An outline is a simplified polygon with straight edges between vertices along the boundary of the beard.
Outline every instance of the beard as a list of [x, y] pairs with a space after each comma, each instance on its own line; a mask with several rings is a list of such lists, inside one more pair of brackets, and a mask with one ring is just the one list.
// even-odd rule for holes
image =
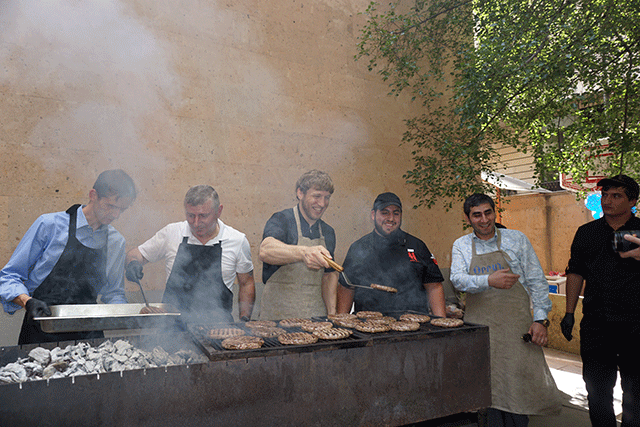
[[375, 224], [375, 229], [379, 235], [380, 235], [386, 239], [389, 244], [391, 244], [395, 243], [399, 241], [402, 235], [402, 231], [401, 230], [400, 225], [394, 230], [388, 233], [380, 226], [376, 223]]

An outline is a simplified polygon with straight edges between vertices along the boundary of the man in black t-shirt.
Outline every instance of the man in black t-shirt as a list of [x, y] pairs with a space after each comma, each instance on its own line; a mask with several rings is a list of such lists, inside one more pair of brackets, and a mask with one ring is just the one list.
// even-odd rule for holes
[[640, 218], [633, 216], [632, 209], [638, 201], [639, 187], [636, 181], [624, 174], [598, 181], [602, 196], [601, 201], [604, 217], [581, 226], [577, 231], [571, 247], [571, 256], [567, 269], [566, 313], [561, 323], [562, 334], [571, 341], [574, 322], [574, 313], [584, 282], [583, 319], [580, 325], [580, 348], [583, 365], [583, 377], [587, 390], [591, 422], [595, 426], [616, 426], [616, 420], [613, 408], [613, 390], [619, 369], [623, 394], [623, 410], [622, 425], [640, 426], [640, 366], [637, 362], [636, 342], [640, 335], [640, 261], [632, 258], [623, 259], [614, 249], [612, 242], [615, 231], [630, 230], [640, 230]]
[[383, 193], [376, 198], [371, 213], [371, 218], [374, 223], [374, 230], [352, 244], [349, 249], [343, 265], [346, 274], [353, 285], [368, 286], [375, 284], [396, 288], [398, 293], [389, 293], [384, 291], [350, 287], [341, 276], [338, 291], [338, 313], [348, 313], [355, 301], [355, 311], [379, 311], [385, 313], [411, 310], [421, 312], [431, 311], [434, 315], [446, 317], [445, 302], [442, 284], [443, 278], [434, 258], [425, 244], [419, 239], [401, 230], [402, 214], [402, 205], [398, 196], [392, 193]]
[[304, 317], [322, 316], [335, 313], [337, 280], [337, 272], [330, 268], [326, 258], [333, 259], [336, 243], [335, 231], [321, 218], [328, 207], [334, 188], [332, 181], [327, 173], [316, 170], [312, 170], [302, 175], [296, 184], [297, 206], [273, 214], [265, 226], [259, 256], [263, 264], [263, 282], [265, 286], [262, 296], [260, 318], [266, 320], [277, 320], [294, 317]]

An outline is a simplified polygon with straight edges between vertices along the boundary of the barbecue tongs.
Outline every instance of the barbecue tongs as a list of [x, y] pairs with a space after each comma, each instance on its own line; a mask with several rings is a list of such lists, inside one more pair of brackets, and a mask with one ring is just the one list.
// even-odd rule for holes
[[[339, 272], [342, 276], [349, 287], [355, 287], [367, 289], [372, 290], [379, 290], [385, 292], [391, 292], [384, 289], [378, 289], [370, 286], [358, 285], [353, 285], [344, 272], [344, 268], [328, 257], [323, 255], [324, 258], [330, 266], [332, 268]], [[388, 288], [391, 289], [393, 288]]]

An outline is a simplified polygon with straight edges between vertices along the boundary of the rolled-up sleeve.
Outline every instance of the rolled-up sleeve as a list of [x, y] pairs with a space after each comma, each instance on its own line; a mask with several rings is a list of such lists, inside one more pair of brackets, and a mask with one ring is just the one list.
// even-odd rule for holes
[[549, 297], [549, 286], [538, 258], [528, 238], [523, 233], [521, 247], [523, 248], [522, 253], [522, 270], [521, 274], [525, 276], [523, 281], [522, 277], [520, 280], [527, 289], [531, 298], [533, 309], [533, 316], [534, 320], [541, 320], [546, 319], [552, 307], [552, 303]]

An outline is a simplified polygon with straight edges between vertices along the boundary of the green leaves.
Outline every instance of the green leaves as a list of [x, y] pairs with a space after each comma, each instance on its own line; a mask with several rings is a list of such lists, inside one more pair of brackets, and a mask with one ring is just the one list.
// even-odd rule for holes
[[432, 206], [446, 198], [463, 199], [472, 192], [486, 189], [479, 177], [482, 171], [491, 172], [500, 164], [499, 154], [493, 148], [498, 142], [535, 155], [537, 176], [544, 181], [560, 173], [571, 174], [575, 181], [589, 172], [639, 174], [640, 76], [640, 0], [549, 1], [535, 0], [439, 0], [411, 2], [407, 0], [384, 6], [372, 2], [365, 12], [369, 19], [362, 33], [356, 59], [368, 58], [370, 70], [376, 70], [389, 84], [393, 95], [410, 89], [413, 99], [423, 105], [423, 116], [408, 119], [403, 141], [414, 146], [413, 154], [414, 168], [406, 173], [405, 179], [416, 186], [415, 194], [419, 205]]

